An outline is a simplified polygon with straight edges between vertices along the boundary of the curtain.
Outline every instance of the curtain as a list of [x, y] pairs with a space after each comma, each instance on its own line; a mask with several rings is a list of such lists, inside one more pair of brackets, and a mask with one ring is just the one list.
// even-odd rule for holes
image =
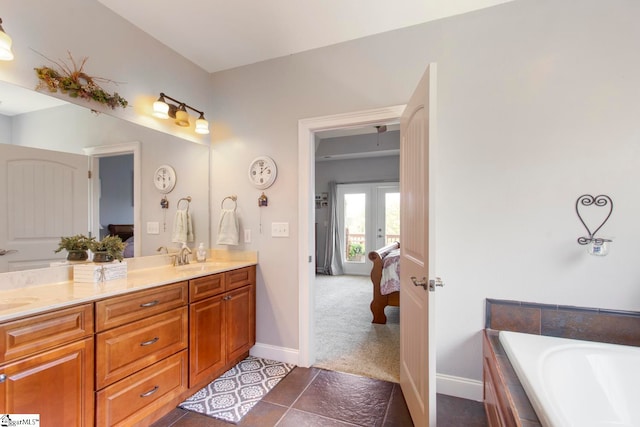
[[339, 222], [338, 218], [337, 195], [337, 184], [334, 180], [329, 183], [329, 221], [326, 239], [323, 273], [329, 275], [343, 275], [341, 234], [338, 226]]

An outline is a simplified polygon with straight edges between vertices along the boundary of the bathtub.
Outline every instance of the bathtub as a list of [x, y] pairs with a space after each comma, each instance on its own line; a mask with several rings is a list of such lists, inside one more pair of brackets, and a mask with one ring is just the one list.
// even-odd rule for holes
[[542, 425], [548, 427], [640, 427], [640, 347], [635, 347], [519, 333], [500, 331], [499, 339], [521, 382]]

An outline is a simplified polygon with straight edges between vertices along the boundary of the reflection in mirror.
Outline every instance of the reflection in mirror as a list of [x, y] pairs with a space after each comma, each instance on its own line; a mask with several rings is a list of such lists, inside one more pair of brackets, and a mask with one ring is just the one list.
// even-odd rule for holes
[[[152, 221], [158, 221], [157, 196], [151, 189], [152, 185], [139, 177], [145, 161], [151, 169], [159, 164], [172, 163], [180, 173], [188, 169], [190, 174], [181, 174], [176, 191], [168, 196], [173, 209], [179, 197], [188, 195], [175, 193], [188, 191], [193, 198], [193, 217], [197, 224], [197, 241], [209, 242], [208, 206], [209, 186], [193, 185], [195, 177], [207, 176], [209, 164], [208, 146], [193, 143], [104, 114], [97, 115], [86, 108], [31, 90], [0, 82], [0, 255], [0, 272], [47, 267], [53, 261], [65, 261], [66, 252], [54, 253], [62, 236], [82, 234], [101, 237], [108, 233], [109, 224], [134, 227], [135, 255], [154, 255], [157, 246], [171, 246], [169, 232], [162, 229], [156, 236], [138, 232], [144, 204]], [[132, 168], [131, 155], [122, 157], [122, 152], [135, 152], [138, 159]], [[89, 167], [98, 179], [89, 184], [86, 173]], [[142, 154], [145, 141], [153, 147]], [[136, 144], [138, 149], [132, 151], [131, 146]]]

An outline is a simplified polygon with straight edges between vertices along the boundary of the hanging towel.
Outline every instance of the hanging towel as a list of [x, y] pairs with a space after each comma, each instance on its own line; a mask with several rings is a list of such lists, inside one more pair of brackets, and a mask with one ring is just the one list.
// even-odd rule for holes
[[236, 215], [235, 209], [223, 209], [221, 212], [221, 216], [218, 231], [218, 239], [216, 243], [226, 245], [238, 245], [239, 241], [239, 230], [238, 219]]
[[194, 241], [194, 237], [191, 216], [188, 209], [178, 209], [175, 216], [173, 230], [172, 238], [172, 242], [177, 243], [185, 243]]

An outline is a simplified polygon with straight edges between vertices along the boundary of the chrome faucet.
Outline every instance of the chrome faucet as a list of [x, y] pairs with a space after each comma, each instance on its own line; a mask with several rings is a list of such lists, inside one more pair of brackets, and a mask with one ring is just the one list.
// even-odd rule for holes
[[192, 252], [187, 245], [183, 245], [176, 259], [177, 265], [185, 265], [189, 264], [189, 256]]

